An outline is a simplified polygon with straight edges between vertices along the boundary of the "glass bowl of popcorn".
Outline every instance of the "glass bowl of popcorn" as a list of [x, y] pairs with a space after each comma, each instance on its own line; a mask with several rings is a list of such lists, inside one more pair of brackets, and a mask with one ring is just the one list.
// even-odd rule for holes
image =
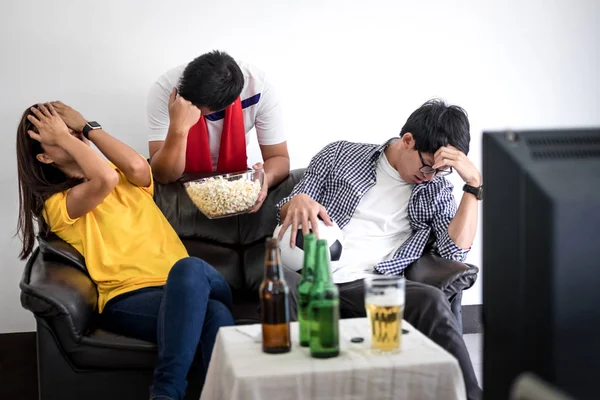
[[225, 174], [193, 180], [183, 183], [189, 197], [199, 210], [209, 219], [214, 219], [228, 217], [243, 214], [249, 212], [255, 205], [263, 185], [264, 177], [264, 169], [258, 169], [235, 173]]

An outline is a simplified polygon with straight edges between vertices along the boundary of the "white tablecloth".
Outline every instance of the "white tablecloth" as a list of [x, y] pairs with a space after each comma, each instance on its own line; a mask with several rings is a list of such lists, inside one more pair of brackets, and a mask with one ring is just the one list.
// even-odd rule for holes
[[[260, 325], [255, 325], [221, 328], [218, 334], [202, 394], [200, 400], [275, 400], [334, 399], [339, 400], [378, 399], [386, 400], [419, 399], [449, 400], [466, 398], [462, 374], [456, 359], [404, 321], [402, 327], [410, 331], [402, 337], [402, 352], [391, 355], [379, 355], [370, 350], [370, 341], [367, 318], [340, 320], [340, 356], [329, 359], [312, 359], [308, 349], [299, 345], [297, 323], [292, 323], [292, 352], [276, 355], [263, 353], [260, 341]], [[351, 343], [350, 338], [359, 336], [365, 339], [363, 343]]]

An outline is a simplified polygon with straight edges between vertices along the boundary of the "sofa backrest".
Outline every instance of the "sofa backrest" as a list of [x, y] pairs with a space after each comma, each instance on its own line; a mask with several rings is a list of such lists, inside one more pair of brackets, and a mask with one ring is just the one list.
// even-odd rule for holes
[[180, 182], [163, 185], [158, 183], [155, 188], [155, 201], [182, 240], [190, 255], [202, 258], [220, 271], [234, 290], [234, 296], [236, 291], [249, 291], [255, 294], [263, 275], [264, 251], [264, 240], [273, 233], [277, 223], [277, 214], [275, 206], [279, 201], [289, 195], [304, 173], [304, 169], [292, 170], [288, 177], [278, 185], [270, 189], [267, 197], [260, 210], [256, 213], [212, 220], [205, 217], [194, 205]]
[[247, 245], [263, 239], [273, 232], [277, 221], [275, 205], [282, 199], [290, 194], [293, 188], [302, 176], [304, 169], [292, 170], [288, 177], [278, 185], [270, 190], [267, 197], [260, 210], [256, 213], [218, 219], [208, 219], [197, 209], [187, 194], [182, 184], [178, 182], [167, 184], [156, 184], [154, 198], [156, 203], [176, 231], [180, 238], [208, 241], [226, 245]]

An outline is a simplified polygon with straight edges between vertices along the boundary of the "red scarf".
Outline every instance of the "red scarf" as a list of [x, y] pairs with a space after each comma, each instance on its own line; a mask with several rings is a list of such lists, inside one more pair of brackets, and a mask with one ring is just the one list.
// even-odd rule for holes
[[[232, 105], [228, 106], [225, 110], [217, 167], [217, 172], [227, 173], [247, 170], [246, 136], [241, 103], [239, 96]], [[186, 164], [184, 172], [213, 172], [212, 159], [209, 143], [208, 130], [206, 124], [205, 117], [201, 116], [199, 120], [189, 131], [187, 139], [186, 158]]]

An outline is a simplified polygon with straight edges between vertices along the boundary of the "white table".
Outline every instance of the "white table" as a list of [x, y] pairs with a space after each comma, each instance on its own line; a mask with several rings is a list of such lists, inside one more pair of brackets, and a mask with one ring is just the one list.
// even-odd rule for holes
[[[402, 326], [410, 332], [402, 337], [402, 352], [391, 355], [381, 355], [372, 353], [367, 318], [340, 320], [340, 356], [329, 359], [311, 359], [308, 348], [299, 346], [297, 323], [292, 323], [292, 352], [276, 355], [263, 353], [260, 341], [260, 325], [251, 325], [221, 328], [217, 337], [202, 395], [200, 400], [275, 400], [334, 399], [338, 400], [379, 399], [399, 400], [404, 399], [429, 399], [442, 400], [465, 399], [466, 395], [461, 371], [455, 358], [404, 321]], [[363, 343], [351, 343], [350, 338], [359, 336], [365, 339]]]

